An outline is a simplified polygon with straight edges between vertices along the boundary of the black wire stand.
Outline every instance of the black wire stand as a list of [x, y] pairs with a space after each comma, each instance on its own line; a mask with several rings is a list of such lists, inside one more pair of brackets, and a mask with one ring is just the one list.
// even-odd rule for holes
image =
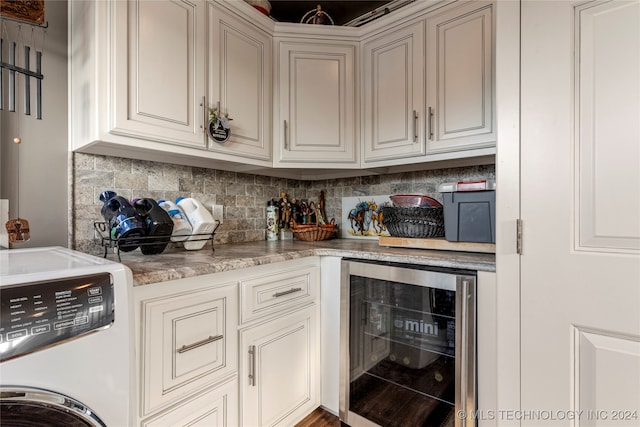
[[[103, 221], [94, 221], [94, 228], [97, 234], [100, 246], [104, 248], [103, 258], [107, 258], [109, 248], [114, 248], [119, 262], [121, 262], [120, 248], [127, 245], [144, 246], [157, 245], [164, 242], [159, 241], [159, 236], [150, 236], [122, 238], [112, 239], [109, 233], [109, 226], [107, 222]], [[211, 233], [195, 233], [187, 235], [183, 241], [177, 242], [169, 241], [167, 246], [175, 246], [186, 241], [192, 242], [201, 241], [211, 241], [211, 249], [213, 254], [215, 251], [213, 244], [213, 240], [216, 232], [220, 224], [220, 220], [215, 220], [216, 225]], [[183, 238], [185, 235], [181, 235]]]

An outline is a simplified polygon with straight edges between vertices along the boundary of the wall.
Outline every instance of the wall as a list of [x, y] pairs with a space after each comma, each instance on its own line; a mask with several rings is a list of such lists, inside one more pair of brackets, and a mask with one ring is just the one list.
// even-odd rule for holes
[[99, 194], [105, 190], [113, 190], [128, 199], [139, 197], [173, 200], [179, 196], [189, 196], [197, 198], [209, 207], [214, 203], [224, 205], [224, 222], [216, 234], [214, 245], [230, 243], [265, 240], [265, 207], [268, 200], [279, 197], [280, 192], [285, 191], [291, 198], [316, 200], [320, 191], [324, 189], [326, 202], [326, 214], [340, 225], [342, 197], [411, 193], [425, 194], [443, 200], [437, 190], [438, 184], [466, 179], [495, 178], [495, 169], [493, 165], [416, 172], [320, 181], [300, 181], [161, 163], [76, 153], [73, 157], [74, 185], [73, 193], [75, 221], [72, 236], [76, 249], [90, 253], [101, 254], [101, 248], [96, 242], [93, 222], [101, 220]]
[[[42, 120], [35, 120], [35, 79], [31, 79], [31, 100], [32, 116], [24, 115], [24, 77], [18, 76], [16, 86], [16, 112], [9, 112], [7, 108], [0, 111], [0, 198], [10, 200], [10, 218], [22, 217], [30, 221], [31, 239], [28, 243], [15, 244], [13, 248], [55, 245], [67, 246], [69, 235], [69, 206], [68, 202], [69, 186], [67, 124], [67, 1], [45, 1], [45, 13], [48, 24], [43, 41], [43, 29], [34, 29], [33, 34], [29, 25], [24, 24], [20, 26], [6, 20], [0, 20], [0, 30], [5, 41], [17, 41], [16, 61], [19, 66], [23, 65], [23, 43], [32, 47], [31, 63], [34, 70], [36, 48], [43, 51], [42, 62], [43, 81], [42, 86]], [[4, 102], [8, 102], [8, 72], [3, 71]], [[4, 43], [4, 60], [8, 58], [8, 43]], [[19, 146], [12, 141], [16, 135], [23, 139]]]

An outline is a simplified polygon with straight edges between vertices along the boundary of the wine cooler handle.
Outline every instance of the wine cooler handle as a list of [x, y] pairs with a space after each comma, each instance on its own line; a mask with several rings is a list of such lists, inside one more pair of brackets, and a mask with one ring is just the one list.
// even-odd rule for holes
[[[474, 418], [468, 414], [476, 410], [475, 404], [469, 405], [469, 399], [475, 400], [475, 377], [476, 373], [475, 364], [475, 301], [475, 297], [469, 279], [463, 278], [458, 284], [457, 292], [461, 302], [456, 306], [460, 313], [459, 334], [460, 339], [455, 341], [460, 350], [459, 357], [459, 364], [456, 368], [458, 378], [456, 378], [459, 391], [458, 402], [456, 409], [455, 427], [463, 427], [476, 424], [471, 423]], [[466, 414], [464, 417], [457, 414]]]
[[468, 341], [467, 337], [469, 332], [468, 329], [468, 281], [462, 281], [462, 297], [461, 305], [462, 309], [461, 314], [461, 334], [464, 340], [464, 341], [461, 347], [461, 385], [460, 389], [461, 395], [461, 405], [460, 410], [462, 414], [466, 414], [467, 408], [467, 392], [469, 384], [468, 383], [468, 364], [469, 358], [467, 345]]

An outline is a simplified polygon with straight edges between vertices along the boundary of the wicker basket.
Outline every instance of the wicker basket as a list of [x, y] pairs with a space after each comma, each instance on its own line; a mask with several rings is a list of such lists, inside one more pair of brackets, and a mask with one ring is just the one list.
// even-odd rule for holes
[[319, 224], [303, 225], [297, 224], [294, 220], [291, 224], [291, 230], [297, 239], [305, 241], [317, 241], [326, 240], [334, 237], [338, 227], [335, 226], [335, 219], [332, 219], [330, 224]]
[[419, 238], [435, 238], [444, 236], [444, 220], [443, 207], [404, 207], [382, 206], [383, 222], [392, 237]]

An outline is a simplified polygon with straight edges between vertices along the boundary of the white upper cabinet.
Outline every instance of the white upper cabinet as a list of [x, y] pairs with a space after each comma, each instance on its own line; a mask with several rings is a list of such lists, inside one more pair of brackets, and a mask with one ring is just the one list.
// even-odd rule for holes
[[406, 27], [387, 32], [382, 35], [365, 41], [363, 45], [363, 107], [363, 165], [374, 161], [396, 159], [425, 155], [425, 143], [423, 127], [424, 119], [424, 82], [425, 78], [424, 65], [424, 57], [425, 35], [424, 22], [420, 21]]
[[205, 95], [204, 74], [205, 48], [204, 44], [205, 18], [203, 3], [177, 0], [158, 2], [131, 0], [127, 2], [115, 2], [117, 17], [113, 34], [116, 51], [112, 133], [204, 148], [206, 142], [203, 124], [204, 108], [201, 101]]
[[274, 143], [275, 149], [274, 164], [281, 167], [346, 167], [350, 168], [359, 163], [356, 141], [356, 44], [299, 39], [276, 39], [279, 60], [277, 112], [275, 122]]
[[[69, 8], [70, 96], [70, 149], [74, 151], [300, 179], [317, 179], [321, 169], [326, 177], [350, 176], [369, 173], [363, 169], [393, 166], [423, 168], [429, 162], [476, 158], [495, 155], [493, 3], [484, 1], [446, 3], [416, 2], [361, 28], [275, 23], [244, 2], [232, 0], [110, 0], [106, 1], [72, 1]], [[232, 119], [230, 139], [220, 144], [207, 136], [210, 108], [218, 108]]]
[[496, 136], [495, 128], [494, 99], [493, 16], [491, 3], [473, 1], [427, 18], [427, 154], [457, 151], [495, 146]]
[[209, 149], [216, 152], [234, 154], [245, 157], [271, 161], [271, 125], [272, 83], [271, 79], [272, 57], [271, 49], [272, 41], [271, 36], [241, 20], [226, 13], [212, 3], [208, 3], [209, 33], [209, 86], [208, 107], [217, 108], [230, 117], [231, 135], [228, 141], [221, 144], [209, 138]]

